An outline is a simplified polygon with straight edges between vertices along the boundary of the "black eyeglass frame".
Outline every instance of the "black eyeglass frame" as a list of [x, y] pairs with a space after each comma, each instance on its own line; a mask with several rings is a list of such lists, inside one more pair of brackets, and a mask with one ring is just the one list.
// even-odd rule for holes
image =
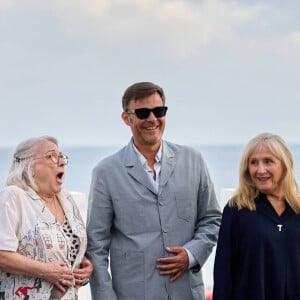
[[151, 109], [147, 108], [129, 109], [128, 109], [125, 111], [129, 114], [134, 114], [140, 119], [147, 119], [152, 111], [156, 118], [166, 117], [165, 116], [167, 112], [168, 108], [167, 106], [159, 106]]

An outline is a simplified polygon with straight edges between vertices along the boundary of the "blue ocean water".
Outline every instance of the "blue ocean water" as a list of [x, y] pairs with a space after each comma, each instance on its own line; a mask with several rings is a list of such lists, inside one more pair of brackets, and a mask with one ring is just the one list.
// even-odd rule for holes
[[[62, 151], [69, 156], [69, 163], [66, 169], [66, 174], [64, 186], [67, 190], [72, 191], [82, 192], [88, 195], [90, 180], [93, 167], [102, 159], [120, 149], [121, 147], [104, 146], [98, 147], [61, 147]], [[242, 145], [204, 145], [193, 147], [201, 152], [206, 162], [212, 179], [214, 183], [217, 196], [220, 200], [222, 188], [233, 188], [236, 186], [238, 177], [238, 167], [241, 154], [243, 149]], [[0, 148], [0, 187], [2, 187], [4, 179], [8, 171], [9, 166], [13, 151], [13, 148]], [[212, 287], [212, 275], [214, 251], [205, 265], [204, 276], [207, 287]], [[300, 183], [300, 145], [289, 145], [294, 156], [295, 162], [296, 176]]]
[[[120, 147], [104, 146], [98, 147], [61, 147], [64, 153], [66, 153], [69, 157], [69, 163], [66, 169], [66, 173], [64, 185], [67, 190], [74, 191], [79, 191], [88, 194], [92, 169], [100, 160], [122, 148]], [[222, 187], [232, 187], [236, 185], [237, 167], [240, 154], [242, 147], [234, 145], [232, 146], [199, 146], [193, 147], [200, 151], [204, 157], [208, 166], [212, 178], [215, 184], [217, 195]], [[3, 181], [8, 171], [14, 148], [0, 148], [0, 186], [3, 186]]]
[[[61, 150], [69, 156], [69, 163], [66, 169], [66, 173], [64, 185], [67, 190], [72, 191], [79, 191], [88, 194], [92, 170], [95, 165], [102, 159], [112, 154], [120, 149], [121, 147], [114, 146], [74, 147], [63, 147], [62, 145]], [[215, 185], [217, 196], [219, 196], [222, 188], [231, 188], [236, 187], [238, 175], [238, 168], [240, 156], [243, 149], [242, 145], [202, 145], [193, 147], [201, 152], [207, 164], [210, 174]], [[14, 148], [0, 148], [0, 187], [3, 186], [3, 181], [8, 171]], [[298, 179], [300, 179], [300, 145], [289, 145], [290, 148], [294, 156], [296, 173]]]

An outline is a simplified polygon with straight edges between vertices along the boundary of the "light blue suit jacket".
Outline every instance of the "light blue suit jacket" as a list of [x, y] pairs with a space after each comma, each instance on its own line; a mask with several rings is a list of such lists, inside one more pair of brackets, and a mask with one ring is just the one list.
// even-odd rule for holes
[[[93, 171], [90, 191], [87, 223], [88, 243], [88, 255], [94, 264], [94, 270], [90, 280], [93, 300], [168, 300], [204, 300], [204, 288], [200, 269], [210, 254], [216, 242], [221, 218], [221, 212], [215, 195], [214, 188], [201, 154], [190, 148], [163, 141], [162, 152], [160, 184], [159, 193], [157, 194], [136, 154], [131, 141], [128, 145], [115, 154], [105, 159], [98, 164]], [[165, 246], [182, 246], [188, 249], [198, 262], [199, 268], [190, 269], [172, 284], [169, 280], [169, 276], [161, 276], [156, 266], [156, 258], [170, 255], [165, 250]], [[111, 276], [108, 271], [110, 254]]]

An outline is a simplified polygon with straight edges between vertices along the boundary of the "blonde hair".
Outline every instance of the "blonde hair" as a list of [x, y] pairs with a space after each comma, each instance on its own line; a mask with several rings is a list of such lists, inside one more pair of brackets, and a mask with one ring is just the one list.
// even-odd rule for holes
[[256, 210], [255, 199], [259, 192], [254, 183], [252, 182], [249, 171], [249, 159], [250, 157], [258, 146], [263, 145], [278, 159], [282, 162], [284, 168], [283, 181], [282, 179], [284, 197], [287, 202], [296, 213], [300, 214], [300, 190], [295, 177], [294, 162], [293, 157], [284, 140], [280, 136], [270, 133], [263, 133], [258, 135], [249, 141], [244, 150], [241, 157], [239, 171], [239, 181], [238, 186], [233, 196], [229, 201], [229, 205], [236, 207], [239, 209], [246, 208], [252, 211]]
[[13, 159], [12, 160], [10, 169], [6, 179], [6, 186], [15, 185], [19, 187], [24, 190], [28, 190], [29, 187], [36, 191], [37, 191], [37, 187], [33, 176], [32, 169], [33, 157], [36, 151], [36, 147], [42, 142], [49, 141], [57, 145], [59, 144], [56, 139], [52, 137], [48, 136], [43, 136], [35, 138], [30, 138], [22, 142], [17, 146], [13, 155]]

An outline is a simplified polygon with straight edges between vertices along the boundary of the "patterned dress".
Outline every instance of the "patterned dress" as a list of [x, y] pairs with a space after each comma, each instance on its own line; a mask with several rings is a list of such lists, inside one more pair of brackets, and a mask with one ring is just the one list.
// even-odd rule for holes
[[[32, 259], [44, 262], [49, 262], [60, 259], [65, 261], [70, 269], [79, 268], [86, 249], [87, 240], [84, 222], [76, 205], [70, 194], [64, 191], [60, 193], [59, 200], [64, 210], [65, 216], [64, 224], [58, 224], [52, 214], [47, 208], [38, 194], [32, 190], [25, 191], [15, 186], [9, 186], [0, 192], [0, 226], [1, 230], [0, 241], [0, 250], [17, 252]], [[0, 282], [5, 282], [5, 286], [1, 287], [1, 292], [5, 294], [5, 299], [15, 300], [25, 299], [48, 300], [74, 300], [78, 298], [77, 288], [73, 287], [67, 289], [66, 293], [62, 293], [51, 283], [41, 278], [37, 278], [12, 274], [0, 271]]]

